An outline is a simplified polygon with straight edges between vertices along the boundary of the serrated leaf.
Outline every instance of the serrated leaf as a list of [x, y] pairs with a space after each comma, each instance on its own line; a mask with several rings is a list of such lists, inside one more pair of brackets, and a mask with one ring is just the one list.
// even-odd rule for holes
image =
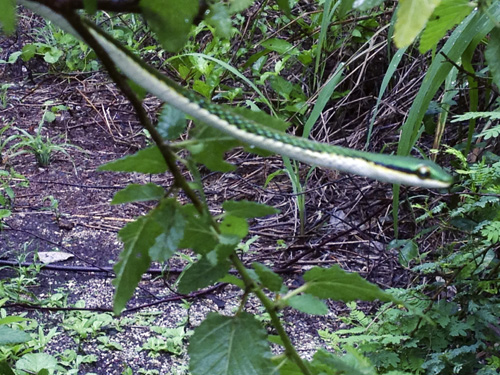
[[423, 53], [435, 47], [440, 40], [446, 35], [447, 31], [461, 22], [466, 16], [472, 12], [473, 8], [469, 0], [441, 0], [441, 3], [436, 7], [429, 20], [420, 40], [419, 51]]
[[201, 256], [203, 257], [190, 267], [184, 271], [179, 281], [178, 292], [182, 294], [187, 294], [193, 291], [201, 289], [214, 283], [218, 280], [226, 275], [230, 268], [230, 263], [225, 260], [214, 264], [205, 256]]
[[136, 172], [148, 174], [157, 174], [165, 172], [167, 170], [167, 166], [163, 157], [158, 147], [154, 146], [140, 150], [136, 154], [130, 155], [124, 157], [105, 164], [99, 167], [97, 171], [133, 172]]
[[498, 28], [494, 28], [490, 34], [490, 38], [485, 53], [485, 57], [493, 79], [494, 83], [500, 88], [500, 28], [496, 27]]
[[236, 236], [241, 239], [245, 237], [248, 233], [248, 223], [246, 219], [230, 215], [226, 215], [220, 225], [220, 230], [222, 234], [227, 235], [232, 235]]
[[283, 283], [283, 279], [277, 274], [265, 265], [255, 262], [251, 264], [257, 274], [262, 285], [267, 288], [271, 291], [277, 292], [281, 290]]
[[271, 352], [266, 338], [267, 333], [253, 315], [243, 312], [236, 316], [230, 317], [210, 313], [200, 326], [195, 329], [188, 348], [188, 352], [190, 359], [190, 370], [193, 375], [260, 375], [272, 373], [272, 365], [270, 361]]
[[23, 343], [31, 340], [31, 336], [27, 333], [23, 331], [17, 330], [4, 326], [0, 326], [0, 345], [4, 345], [15, 344]]
[[157, 237], [162, 233], [162, 227], [150, 216], [142, 216], [134, 222], [128, 224], [119, 231], [118, 235], [125, 246], [119, 257], [119, 260], [114, 267], [116, 276], [112, 283], [116, 287], [114, 299], [114, 311], [117, 315], [125, 308], [126, 304], [131, 297], [143, 274], [149, 268], [151, 261], [148, 250], [154, 246]]
[[162, 229], [162, 233], [157, 237], [154, 244], [149, 250], [149, 255], [153, 261], [162, 262], [166, 262], [179, 249], [181, 240], [184, 236], [185, 225], [185, 221], [178, 203], [174, 198], [163, 200], [150, 214], [152, 219], [155, 220]]
[[2, 27], [2, 31], [8, 34], [12, 33], [15, 29], [15, 0], [0, 0], [0, 26]]
[[44, 369], [54, 371], [57, 366], [57, 360], [52, 356], [48, 354], [44, 353], [30, 353], [22, 356], [16, 363], [16, 369], [24, 371], [29, 373], [33, 373], [37, 374]]
[[153, 183], [148, 183], [144, 185], [138, 184], [130, 184], [125, 188], [117, 192], [114, 196], [111, 202], [112, 205], [125, 203], [142, 201], [159, 200], [166, 194], [164, 188]]
[[218, 238], [212, 228], [210, 217], [200, 214], [193, 205], [185, 205], [180, 209], [185, 221], [185, 227], [184, 236], [179, 245], [180, 248], [188, 248], [200, 254], [205, 254], [213, 250], [218, 243]]
[[295, 309], [308, 314], [315, 315], [324, 315], [328, 314], [329, 310], [325, 303], [316, 297], [306, 293], [304, 294], [293, 296], [287, 299], [287, 304]]
[[436, 7], [440, 2], [440, 0], [400, 0], [396, 20], [394, 37], [395, 43], [398, 48], [402, 48], [410, 45], [425, 26], [428, 20]]
[[141, 0], [140, 5], [144, 16], [157, 36], [162, 46], [169, 52], [175, 52], [182, 48], [187, 40], [194, 18], [198, 15], [199, 0], [185, 0], [181, 1], [175, 0]]
[[252, 218], [263, 217], [279, 213], [280, 211], [274, 207], [263, 204], [258, 203], [245, 200], [237, 201], [230, 200], [223, 203], [223, 209], [228, 213], [234, 216], [242, 218]]
[[365, 280], [358, 273], [348, 273], [341, 269], [337, 264], [329, 268], [325, 268], [315, 267], [305, 273], [304, 278], [308, 285], [306, 292], [322, 299], [329, 298], [335, 300], [340, 300], [346, 302], [358, 300], [372, 301], [376, 299], [383, 301], [397, 301], [389, 294], [384, 292], [377, 286]]
[[164, 104], [159, 118], [158, 126], [158, 131], [163, 138], [170, 140], [177, 139], [185, 130], [187, 125], [185, 113], [167, 104]]

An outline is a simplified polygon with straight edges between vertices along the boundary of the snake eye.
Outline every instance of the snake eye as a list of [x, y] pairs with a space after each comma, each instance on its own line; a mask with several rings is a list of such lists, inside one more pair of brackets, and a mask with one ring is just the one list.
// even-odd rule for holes
[[430, 168], [424, 165], [420, 165], [422, 166], [419, 166], [416, 173], [418, 177], [422, 179], [426, 179], [430, 177], [431, 175], [431, 173]]

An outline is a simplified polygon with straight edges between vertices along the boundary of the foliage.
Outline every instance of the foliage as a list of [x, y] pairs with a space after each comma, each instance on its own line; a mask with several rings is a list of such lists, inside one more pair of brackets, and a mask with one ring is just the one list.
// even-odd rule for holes
[[[154, 174], [169, 171], [176, 180], [171, 190], [152, 184], [132, 185], [114, 195], [113, 204], [149, 201], [158, 202], [152, 210], [125, 226], [119, 233], [124, 249], [116, 265], [114, 312], [118, 314], [125, 309], [143, 274], [153, 261], [164, 262], [184, 249], [192, 249], [194, 262], [184, 271], [178, 283], [178, 293], [187, 294], [218, 282], [229, 282], [242, 289], [243, 295], [240, 307], [232, 317], [211, 313], [189, 338], [190, 371], [194, 374], [339, 374], [412, 373], [445, 374], [492, 373], [499, 361], [494, 345], [499, 311], [498, 291], [499, 189], [500, 158], [493, 154], [470, 166], [466, 158], [475, 129], [475, 114], [469, 117], [469, 137], [464, 154], [458, 148], [447, 151], [458, 160], [464, 192], [460, 206], [440, 205], [430, 209], [423, 205], [413, 205], [415, 209], [425, 209], [424, 218], [448, 213], [451, 220], [442, 222], [442, 227], [453, 230], [458, 237], [455, 242], [428, 254], [420, 254], [415, 238], [392, 243], [400, 252], [400, 263], [417, 275], [423, 283], [408, 291], [384, 291], [355, 274], [346, 272], [337, 266], [327, 268], [313, 267], [303, 274], [304, 285], [291, 291], [267, 264], [254, 263], [250, 269], [241, 262], [238, 249], [245, 248], [251, 219], [276, 213], [273, 207], [246, 201], [229, 201], [224, 203], [220, 214], [213, 216], [206, 202], [197, 163], [217, 171], [228, 171], [235, 168], [223, 159], [224, 153], [240, 143], [196, 121], [186, 141], [174, 141], [186, 127], [185, 117], [165, 106], [157, 128], [150, 123], [141, 106], [141, 100], [129, 83], [119, 74], [114, 63], [73, 11], [55, 8], [43, 14], [58, 20], [57, 10], [96, 52], [67, 34], [61, 34], [64, 41], [84, 51], [84, 69], [88, 69], [87, 58], [99, 57], [132, 104], [154, 144], [132, 155], [102, 166], [100, 170]], [[230, 71], [259, 95], [244, 102], [249, 109], [236, 111], [258, 123], [274, 124], [292, 115], [306, 138], [326, 105], [333, 96], [342, 97], [345, 93], [335, 93], [344, 65], [325, 80], [326, 54], [338, 48], [337, 40], [345, 38], [340, 28], [330, 27], [334, 17], [342, 17], [353, 8], [365, 12], [376, 6], [384, 6], [381, 1], [323, 1], [324, 11], [312, 16], [312, 25], [302, 26], [307, 32], [319, 27], [319, 35], [313, 46], [296, 45], [277, 38], [262, 40], [257, 53], [244, 65], [258, 78], [253, 82], [220, 56], [232, 48], [225, 39], [235, 32], [230, 16], [251, 6], [253, 1], [208, 2], [208, 9], [200, 9], [197, 1], [181, 2], [152, 0], [141, 0], [140, 9], [162, 46], [169, 51], [179, 51], [187, 42], [186, 51], [167, 60], [168, 67], [184, 80], [190, 80], [193, 90], [208, 98], [232, 101], [245, 97], [241, 88], [227, 88], [221, 78]], [[474, 50], [486, 35], [490, 36], [485, 54], [492, 80], [498, 84], [498, 53], [500, 43], [496, 27], [500, 16], [500, 2], [481, 2], [477, 9], [469, 1], [433, 0], [425, 1], [401, 0], [393, 23], [396, 46], [404, 49], [420, 35], [420, 51], [433, 50], [432, 61], [402, 130], [397, 153], [408, 156], [422, 131], [422, 121], [433, 99], [444, 83], [446, 91], [442, 108], [449, 111], [456, 88], [454, 65], [462, 61], [473, 85], [477, 79], [471, 63]], [[321, 333], [338, 353], [318, 350], [311, 360], [301, 358], [290, 341], [278, 312], [286, 307], [321, 316], [328, 311], [324, 298], [348, 303], [353, 312], [346, 322], [356, 327], [341, 331]], [[65, 320], [64, 327], [71, 331], [76, 342], [96, 336], [106, 349], [120, 350], [119, 346], [101, 335], [102, 328], [113, 320], [110, 315], [75, 314]], [[15, 150], [34, 153], [39, 163], [48, 164], [52, 150], [66, 153], [67, 144], [59, 145], [41, 136], [42, 125], [53, 111], [46, 111], [34, 137], [23, 130]], [[298, 63], [302, 72], [314, 69], [318, 99], [310, 114], [305, 90], [282, 77], [282, 72]], [[52, 43], [36, 42], [6, 61], [12, 63], [19, 57], [28, 60], [37, 54], [54, 64], [63, 56], [63, 50]], [[180, 353], [185, 336], [178, 330], [171, 341], [153, 338], [142, 347], [153, 356], [162, 351]], [[245, 302], [251, 293], [260, 301], [278, 338], [272, 339], [254, 314], [245, 311]], [[360, 27], [351, 30], [354, 61], [375, 34]], [[391, 302], [382, 307], [375, 319], [367, 316], [352, 302], [358, 300]], [[297, 167], [285, 159], [286, 169], [298, 196], [304, 192]], [[203, 54], [194, 52], [198, 46], [192, 37], [205, 32], [214, 34]], [[276, 1], [284, 16], [276, 21], [277, 28], [291, 21], [290, 2]], [[389, 77], [401, 61], [402, 50], [393, 60], [379, 99], [389, 84]], [[282, 346], [283, 354], [272, 357], [270, 341]], [[256, 22], [250, 28], [267, 36], [267, 25]], [[488, 139], [498, 137], [497, 126], [480, 134]], [[65, 62], [69, 69], [78, 67], [73, 53]], [[194, 178], [189, 183], [178, 168], [184, 166]], [[208, 16], [192, 31], [192, 24], [200, 14]], [[275, 118], [259, 112], [259, 104], [267, 106]], [[272, 90], [279, 100], [270, 101], [263, 88]], [[471, 90], [471, 113], [477, 113], [476, 100]], [[304, 223], [304, 200], [296, 199]], [[439, 42], [457, 24], [437, 54]], [[179, 200], [179, 189], [190, 199], [190, 203]], [[0, 21], [9, 29], [12, 20], [4, 16]], [[264, 71], [271, 59], [277, 53], [272, 70]], [[378, 26], [377, 21], [371, 20], [357, 26]], [[18, 366], [26, 371], [29, 364], [27, 358]], [[395, 188], [395, 208], [399, 202], [399, 188]], [[180, 148], [185, 148], [191, 153], [173, 153]], [[480, 354], [487, 359], [479, 363], [475, 360]], [[47, 360], [46, 369], [58, 365]], [[17, 291], [18, 297], [28, 293], [23, 289]], [[39, 372], [40, 368], [30, 367], [28, 371]], [[10, 4], [10, 0], [1, 0], [0, 5]], [[219, 85], [224, 90], [214, 95]], [[133, 49], [137, 44], [124, 43]], [[231, 266], [238, 276], [229, 273]]]

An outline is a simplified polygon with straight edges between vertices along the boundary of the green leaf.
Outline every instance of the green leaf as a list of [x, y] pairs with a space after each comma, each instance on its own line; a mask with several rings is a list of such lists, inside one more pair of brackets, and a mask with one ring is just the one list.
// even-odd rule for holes
[[21, 57], [24, 62], [26, 62], [30, 60], [35, 56], [37, 49], [37, 47], [33, 44], [27, 44], [23, 46], [22, 50]]
[[99, 167], [97, 171], [135, 172], [150, 174], [157, 174], [165, 172], [167, 170], [167, 166], [163, 157], [158, 147], [154, 146], [143, 149], [132, 155], [129, 155], [111, 162], [105, 164]]
[[191, 152], [192, 156], [195, 161], [204, 165], [213, 171], [226, 172], [235, 170], [235, 166], [227, 162], [224, 159], [226, 152], [241, 144], [240, 142], [214, 128], [204, 125], [198, 126], [190, 133], [192, 139], [199, 141], [195, 144], [189, 144], [186, 148]]
[[230, 200], [223, 203], [223, 209], [228, 213], [234, 216], [242, 218], [250, 218], [263, 217], [279, 213], [280, 211], [274, 207], [263, 204], [258, 203], [245, 200], [237, 201]]
[[323, 299], [328, 298], [335, 300], [340, 300], [346, 302], [358, 300], [372, 301], [376, 299], [383, 301], [396, 301], [390, 294], [384, 292], [377, 286], [365, 280], [358, 273], [348, 273], [341, 269], [337, 264], [329, 268], [314, 267], [304, 274], [304, 279], [308, 284], [306, 292]]
[[248, 224], [246, 219], [230, 215], [227, 215], [220, 224], [220, 230], [222, 234], [228, 235], [232, 235], [236, 236], [241, 239], [245, 237], [248, 233]]
[[195, 329], [188, 348], [188, 352], [190, 359], [190, 370], [193, 375], [258, 375], [271, 374], [273, 369], [270, 360], [271, 353], [267, 339], [267, 333], [253, 315], [243, 312], [233, 317], [222, 316], [211, 312], [200, 326]]
[[308, 314], [315, 315], [324, 315], [328, 314], [329, 310], [325, 303], [316, 297], [306, 293], [304, 294], [293, 296], [287, 299], [287, 304], [295, 309]]
[[472, 12], [473, 8], [469, 0], [441, 0], [441, 3], [436, 7], [429, 20], [420, 40], [419, 51], [423, 53], [435, 47], [440, 40], [446, 35], [447, 31], [461, 22], [466, 16]]
[[7, 316], [4, 318], [0, 319], [0, 325], [14, 323], [18, 322], [27, 321], [28, 319], [17, 316]]
[[178, 292], [182, 294], [187, 294], [193, 291], [201, 289], [214, 283], [218, 280], [226, 275], [230, 268], [230, 263], [225, 260], [214, 264], [209, 260], [207, 256], [202, 256], [202, 258], [191, 266], [185, 271], [183, 273], [179, 281]]
[[397, 18], [395, 26], [395, 33], [394, 37], [395, 43], [398, 48], [402, 48], [410, 45], [425, 26], [428, 20], [436, 7], [440, 2], [440, 0], [400, 0], [397, 14]]
[[166, 262], [179, 249], [181, 240], [184, 236], [185, 225], [185, 221], [178, 202], [173, 198], [163, 200], [150, 214], [151, 218], [162, 228], [163, 232], [157, 237], [154, 245], [149, 250], [149, 255], [153, 261], [162, 262]]
[[44, 353], [30, 353], [22, 356], [16, 363], [16, 369], [24, 371], [30, 373], [38, 373], [44, 369], [54, 371], [57, 367], [57, 360], [52, 356], [48, 354]]
[[177, 139], [185, 130], [187, 125], [185, 113], [167, 104], [164, 104], [159, 118], [158, 127], [158, 131], [163, 138], [170, 140]]
[[130, 184], [125, 188], [117, 192], [114, 196], [111, 202], [112, 205], [125, 203], [142, 201], [159, 200], [166, 194], [164, 188], [153, 183], [148, 183], [144, 185], [138, 184]]
[[15, 29], [15, 0], [0, 0], [0, 25], [3, 29], [2, 31], [10, 35]]
[[0, 361], [0, 374], [5, 375], [15, 375], [15, 374], [5, 360], [4, 361]]
[[156, 238], [162, 233], [162, 227], [150, 216], [142, 216], [134, 222], [128, 224], [119, 231], [118, 235], [124, 245], [124, 248], [120, 255], [119, 260], [114, 267], [116, 276], [112, 283], [116, 287], [114, 299], [114, 311], [117, 315], [125, 308], [126, 304], [131, 297], [143, 274], [149, 268], [151, 261], [149, 254], [149, 249], [155, 245]]
[[276, 0], [277, 3], [280, 9], [284, 12], [287, 17], [292, 18], [291, 11], [289, 3], [289, 0]]
[[492, 76], [494, 83], [500, 88], [500, 28], [496, 27], [490, 34], [490, 38], [485, 53], [486, 60]]
[[276, 292], [280, 291], [283, 285], [283, 279], [277, 274], [265, 265], [255, 262], [251, 264], [256, 272], [262, 285], [267, 288], [271, 291]]
[[253, 4], [255, 0], [231, 0], [229, 9], [230, 13], [237, 13], [241, 12], [249, 7]]
[[0, 345], [4, 345], [15, 344], [23, 343], [31, 340], [31, 336], [27, 333], [23, 331], [17, 330], [4, 326], [0, 326]]
[[185, 221], [185, 227], [184, 236], [179, 246], [181, 248], [188, 248], [200, 254], [205, 254], [213, 250], [218, 243], [218, 238], [211, 225], [211, 218], [207, 215], [201, 215], [192, 204], [182, 206], [181, 211]]
[[209, 7], [209, 11], [207, 16], [205, 18], [205, 22], [213, 27], [214, 27], [216, 36], [223, 38], [229, 39], [231, 36], [232, 23], [228, 7], [224, 4], [220, 2], [215, 3], [211, 3]]
[[377, 373], [373, 365], [371, 365], [370, 361], [354, 349], [348, 347], [346, 355], [340, 356], [330, 353], [323, 349], [318, 350], [314, 355], [312, 363], [315, 369], [323, 374], [338, 374], [361, 375], [376, 375]]
[[358, 0], [354, 2], [353, 7], [361, 11], [366, 11], [372, 8], [380, 5], [383, 1], [384, 0]]
[[97, 12], [98, 8], [97, 0], [83, 0], [84, 9], [88, 14], [93, 15]]
[[277, 52], [281, 54], [289, 53], [291, 51], [295, 48], [293, 45], [285, 40], [276, 38], [272, 38], [266, 40], [261, 43], [261, 46], [269, 50]]
[[410, 262], [414, 259], [419, 255], [418, 247], [414, 240], [393, 240], [388, 244], [388, 249], [397, 249], [398, 253], [399, 253], [398, 257], [400, 264], [404, 267], [408, 267]]
[[175, 52], [182, 48], [187, 40], [194, 19], [198, 12], [199, 3], [198, 0], [185, 0], [181, 1], [175, 0], [140, 0], [140, 6], [146, 19], [158, 38], [162, 46], [169, 52]]

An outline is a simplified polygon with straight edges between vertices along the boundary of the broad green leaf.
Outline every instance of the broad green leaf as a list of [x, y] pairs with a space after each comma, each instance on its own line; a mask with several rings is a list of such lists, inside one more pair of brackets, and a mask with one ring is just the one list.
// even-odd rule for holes
[[15, 0], [0, 0], [0, 23], [1, 31], [9, 34], [13, 32], [15, 28]]
[[231, 36], [232, 24], [230, 16], [228, 7], [224, 4], [220, 2], [211, 3], [209, 7], [209, 11], [204, 20], [207, 24], [212, 26], [215, 30], [215, 34], [219, 37], [229, 39]]
[[393, 240], [388, 244], [388, 249], [396, 249], [399, 255], [398, 256], [400, 264], [404, 267], [408, 267], [410, 262], [417, 257], [419, 253], [417, 244], [412, 240]]
[[253, 4], [255, 0], [231, 0], [229, 10], [230, 8], [230, 13], [237, 13], [241, 12], [252, 5]]
[[28, 319], [17, 316], [7, 316], [4, 318], [0, 319], [0, 325], [13, 323], [18, 322], [27, 321]]
[[194, 160], [199, 163], [204, 165], [213, 171], [226, 172], [235, 170], [235, 166], [225, 161], [224, 158], [226, 152], [241, 144], [240, 142], [233, 138], [223, 133], [218, 130], [208, 126], [198, 124], [194, 130], [190, 132], [191, 139], [196, 139], [198, 142], [194, 144], [190, 144], [186, 147], [191, 153]]
[[0, 345], [4, 345], [15, 344], [23, 343], [31, 340], [31, 336], [27, 333], [23, 331], [13, 329], [6, 326], [0, 326]]
[[97, 0], [83, 0], [84, 9], [88, 14], [93, 15], [97, 12], [98, 7]]
[[280, 9], [284, 12], [287, 17], [292, 18], [291, 11], [290, 7], [289, 0], [276, 0], [277, 3]]
[[325, 303], [316, 297], [306, 293], [307, 294], [303, 294], [290, 297], [287, 301], [287, 304], [295, 309], [308, 314], [315, 315], [324, 315], [328, 314], [329, 310]]
[[371, 364], [369, 360], [354, 349], [348, 348], [346, 354], [341, 356], [328, 352], [323, 349], [318, 350], [315, 354], [313, 358], [312, 364], [315, 370], [319, 371], [323, 374], [327, 375], [331, 374], [334, 375], [338, 374], [361, 375], [376, 375], [377, 373], [375, 367]]
[[179, 249], [181, 240], [184, 236], [185, 225], [185, 221], [178, 202], [175, 199], [171, 198], [163, 201], [149, 214], [154, 221], [162, 228], [162, 233], [157, 237], [154, 245], [149, 250], [149, 255], [153, 261], [162, 262], [166, 262]]
[[157, 36], [162, 46], [169, 52], [175, 52], [182, 48], [187, 40], [194, 19], [198, 12], [199, 3], [198, 0], [185, 0], [181, 1], [175, 0], [141, 0], [140, 5], [144, 16]]
[[394, 298], [389, 294], [384, 292], [377, 286], [365, 280], [358, 273], [348, 273], [341, 269], [337, 264], [329, 268], [325, 268], [315, 267], [305, 273], [304, 278], [308, 285], [306, 292], [323, 299], [327, 298], [335, 300], [340, 300], [346, 302], [358, 300], [372, 301], [376, 299], [383, 301], [394, 301]]
[[26, 62], [30, 60], [35, 56], [37, 49], [35, 45], [33, 44], [27, 44], [23, 46], [21, 56], [22, 60]]
[[205, 254], [213, 250], [218, 243], [218, 238], [211, 225], [211, 219], [206, 215], [202, 215], [196, 210], [194, 206], [189, 204], [182, 207], [181, 212], [185, 221], [185, 225], [184, 236], [178, 247], [181, 248], [188, 248], [200, 254]]
[[397, 12], [397, 18], [395, 26], [395, 43], [398, 48], [402, 48], [410, 45], [425, 26], [427, 22], [434, 10], [439, 4], [441, 0], [400, 0]]
[[11, 216], [12, 213], [11, 210], [5, 209], [0, 209], [0, 219], [6, 218]]
[[494, 83], [500, 88], [500, 28], [497, 27], [492, 30], [488, 44], [485, 53], [486, 60], [492, 76]]
[[384, 0], [355, 0], [352, 7], [361, 11], [366, 11], [372, 8], [380, 5], [383, 1]]
[[0, 374], [5, 375], [15, 375], [15, 374], [5, 360], [4, 361], [0, 361]]
[[285, 40], [276, 38], [272, 38], [266, 40], [261, 43], [261, 46], [272, 51], [273, 51], [277, 52], [281, 54], [289, 53], [291, 51], [295, 48], [292, 44]]
[[227, 259], [234, 251], [236, 247], [240, 242], [242, 240], [238, 236], [230, 235], [225, 235], [223, 234], [219, 236], [219, 244], [215, 248], [215, 252], [217, 255], [217, 261], [221, 261]]
[[188, 352], [190, 359], [190, 370], [193, 375], [263, 375], [272, 373], [271, 354], [267, 339], [267, 333], [253, 315], [243, 312], [233, 317], [222, 316], [211, 312], [200, 326], [195, 329], [188, 348]]
[[230, 215], [226, 215], [220, 225], [220, 230], [222, 234], [227, 235], [232, 235], [236, 236], [241, 239], [245, 237], [248, 233], [248, 224], [246, 219]]
[[164, 104], [159, 118], [158, 127], [158, 131], [162, 137], [169, 140], [173, 140], [178, 138], [185, 130], [187, 125], [185, 113], [167, 104]]
[[140, 150], [135, 154], [126, 156], [103, 165], [98, 168], [99, 171], [133, 172], [136, 172], [148, 174], [157, 174], [165, 172], [167, 169], [167, 165], [158, 147], [154, 146]]
[[164, 188], [153, 183], [148, 183], [144, 185], [138, 184], [130, 184], [125, 188], [117, 192], [114, 196], [111, 202], [112, 205], [133, 202], [141, 201], [160, 200], [165, 194]]
[[340, 3], [338, 10], [339, 16], [340, 18], [344, 18], [344, 17], [348, 12], [352, 10], [354, 2], [354, 0], [341, 0]]
[[225, 260], [219, 263], [214, 264], [205, 256], [201, 256], [203, 257], [183, 272], [183, 273], [179, 281], [178, 292], [182, 294], [187, 294], [193, 291], [201, 289], [214, 283], [218, 280], [226, 275], [230, 268], [230, 263]]
[[151, 262], [149, 251], [153, 246], [157, 237], [163, 232], [162, 227], [153, 219], [149, 216], [143, 216], [133, 222], [128, 224], [119, 231], [118, 235], [125, 246], [119, 257], [119, 260], [114, 267], [116, 276], [112, 283], [116, 287], [114, 299], [114, 310], [115, 314], [119, 314], [125, 307], [127, 302], [132, 296], [134, 291], [142, 277], [143, 273], [147, 271]]
[[283, 279], [277, 274], [265, 265], [255, 262], [251, 264], [257, 274], [262, 285], [267, 288], [271, 291], [276, 292], [280, 291], [283, 285]]
[[441, 0], [441, 2], [435, 9], [430, 18], [420, 39], [419, 50], [422, 54], [423, 53], [435, 47], [440, 40], [446, 35], [447, 31], [458, 24], [469, 14], [473, 11], [472, 3], [468, 0]]
[[263, 204], [258, 203], [245, 200], [239, 201], [235, 201], [231, 200], [223, 202], [223, 209], [228, 213], [234, 216], [242, 218], [250, 218], [263, 217], [279, 213], [280, 211], [274, 207]]
[[45, 369], [53, 372], [57, 367], [57, 360], [52, 356], [48, 354], [44, 353], [30, 353], [22, 356], [16, 363], [16, 369], [24, 371], [28, 373], [34, 373], [36, 374]]

